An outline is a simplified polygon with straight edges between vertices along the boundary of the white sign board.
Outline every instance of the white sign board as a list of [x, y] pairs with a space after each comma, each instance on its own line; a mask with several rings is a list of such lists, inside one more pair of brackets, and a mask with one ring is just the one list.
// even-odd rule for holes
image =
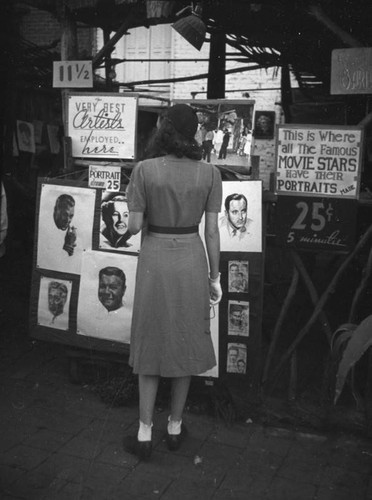
[[117, 93], [104, 94], [70, 93], [67, 96], [67, 134], [71, 139], [73, 157], [116, 159], [135, 159], [135, 150], [137, 122], [138, 95]]
[[53, 87], [58, 88], [93, 88], [93, 80], [92, 61], [55, 61], [53, 64]]
[[334, 197], [354, 199], [358, 197], [361, 165], [362, 139], [363, 134], [361, 127], [341, 126], [299, 125], [292, 124], [278, 126], [277, 132], [276, 157], [276, 194], [324, 197]]
[[89, 187], [103, 189], [109, 191], [115, 192], [120, 190], [121, 178], [121, 166], [109, 166], [89, 165], [89, 172], [88, 183]]
[[357, 48], [349, 48], [335, 49], [332, 51], [331, 72], [331, 84], [330, 93], [334, 95], [339, 94], [372, 94], [372, 47], [359, 47]]

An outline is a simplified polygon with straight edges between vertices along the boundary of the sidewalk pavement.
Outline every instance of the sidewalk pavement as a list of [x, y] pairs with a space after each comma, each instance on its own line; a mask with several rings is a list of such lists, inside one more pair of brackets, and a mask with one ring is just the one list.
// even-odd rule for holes
[[61, 346], [31, 340], [22, 331], [15, 337], [7, 338], [2, 331], [0, 347], [1, 400], [0, 461], [1, 499], [50, 500], [112, 500], [151, 499], [172, 500], [176, 499], [255, 500], [357, 500], [372, 499], [372, 444], [369, 440], [349, 435], [318, 435], [291, 430], [264, 427], [255, 423], [236, 423], [229, 427], [222, 422], [208, 416], [186, 413], [184, 420], [190, 434], [178, 452], [168, 452], [163, 438], [167, 417], [167, 411], [157, 414], [154, 425], [154, 451], [150, 462], [142, 462], [122, 450], [121, 442], [124, 435], [137, 432], [137, 407], [108, 408], [87, 385], [74, 385], [69, 382], [67, 359]]

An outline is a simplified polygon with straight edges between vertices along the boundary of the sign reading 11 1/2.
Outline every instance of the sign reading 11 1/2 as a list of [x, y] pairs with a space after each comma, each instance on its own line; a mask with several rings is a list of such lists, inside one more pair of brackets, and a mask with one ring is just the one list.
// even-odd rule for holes
[[62, 88], [89, 88], [93, 87], [92, 61], [53, 61], [53, 87]]

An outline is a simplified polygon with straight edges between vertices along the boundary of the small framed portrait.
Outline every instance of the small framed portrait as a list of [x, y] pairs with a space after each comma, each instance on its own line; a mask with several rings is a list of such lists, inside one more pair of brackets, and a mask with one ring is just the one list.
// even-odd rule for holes
[[35, 140], [34, 127], [33, 123], [28, 122], [19, 120], [17, 120], [17, 135], [18, 147], [19, 151], [26, 152], [35, 153], [36, 150], [35, 145]]
[[135, 283], [136, 268], [138, 260], [137, 256], [114, 254], [92, 251], [85, 251], [83, 257], [78, 302], [77, 325], [77, 334], [125, 343], [129, 343]]
[[228, 262], [228, 292], [237, 293], [247, 293], [248, 291], [249, 265], [248, 261], [233, 260]]
[[141, 232], [135, 235], [131, 235], [128, 231], [128, 224], [129, 212], [126, 195], [125, 191], [115, 192], [103, 191], [101, 201], [100, 216], [99, 237], [98, 250], [107, 250], [116, 252], [133, 253], [138, 253], [140, 249], [141, 239]]
[[72, 281], [58, 278], [59, 279], [43, 276], [40, 277], [40, 284], [38, 306], [38, 314], [37, 321], [39, 325], [61, 330], [69, 330], [69, 317], [70, 301], [72, 286]]
[[248, 337], [249, 335], [249, 302], [243, 301], [237, 301], [229, 300], [228, 305], [228, 335], [234, 335]]
[[247, 348], [245, 344], [237, 343], [228, 343], [227, 348], [227, 352], [226, 369], [227, 373], [235, 373], [246, 374], [247, 354]]
[[275, 111], [263, 111], [259, 110], [255, 112], [254, 119], [254, 129], [253, 134], [256, 139], [273, 139], [274, 135], [275, 123]]

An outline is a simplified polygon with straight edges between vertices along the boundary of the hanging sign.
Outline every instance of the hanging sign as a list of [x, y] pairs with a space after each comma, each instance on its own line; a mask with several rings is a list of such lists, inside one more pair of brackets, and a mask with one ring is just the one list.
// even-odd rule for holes
[[53, 62], [53, 87], [58, 88], [93, 88], [93, 82], [92, 61], [87, 61], [57, 61]]
[[137, 124], [138, 95], [134, 94], [113, 93], [107, 94], [67, 93], [67, 135], [71, 137], [72, 157], [123, 159], [135, 160], [135, 144]]
[[276, 207], [274, 226], [278, 243], [284, 245], [306, 250], [323, 250], [347, 252], [355, 246], [355, 238], [357, 207], [357, 201], [332, 198], [285, 196], [278, 196]]
[[313, 197], [335, 197], [353, 199], [358, 198], [360, 179], [362, 143], [363, 133], [361, 127], [355, 127], [287, 124], [278, 126], [277, 132], [276, 155], [276, 194], [281, 195], [299, 195]]
[[358, 48], [349, 48], [335, 49], [332, 51], [331, 70], [331, 83], [330, 94], [372, 94], [372, 47], [360, 47]]
[[120, 190], [121, 180], [121, 166], [112, 166], [90, 165], [89, 168], [89, 172], [88, 183], [89, 187], [103, 189], [107, 191], [115, 192]]

